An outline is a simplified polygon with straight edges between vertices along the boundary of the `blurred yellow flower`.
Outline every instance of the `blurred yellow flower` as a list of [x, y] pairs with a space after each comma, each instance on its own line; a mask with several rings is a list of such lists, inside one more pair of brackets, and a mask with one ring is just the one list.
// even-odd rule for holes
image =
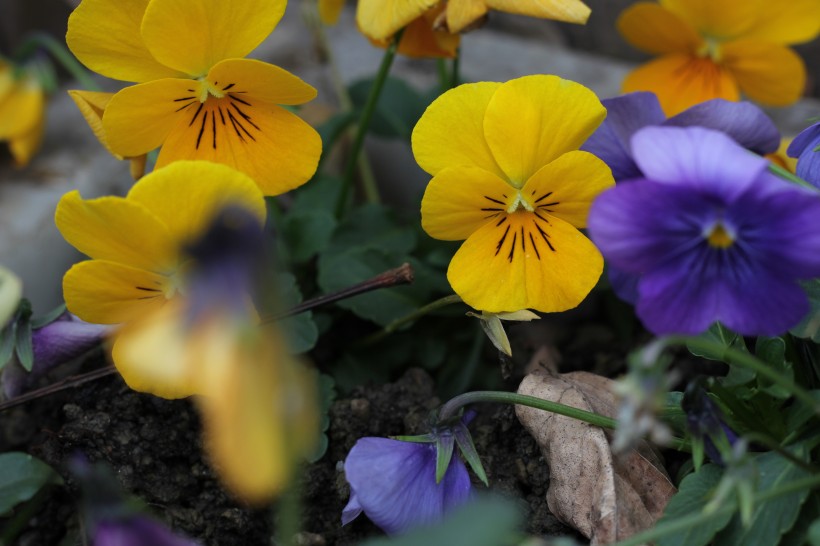
[[0, 140], [8, 143], [9, 149], [18, 167], [26, 166], [41, 145], [45, 121], [45, 93], [36, 77], [23, 69], [0, 61]]
[[346, 0], [319, 0], [318, 5], [319, 15], [322, 22], [326, 25], [335, 25], [337, 22]]
[[67, 43], [77, 58], [92, 70], [111, 78], [138, 83], [111, 96], [102, 116], [104, 139], [111, 151], [123, 157], [138, 157], [161, 146], [157, 168], [179, 159], [202, 159], [227, 164], [250, 175], [266, 195], [281, 194], [306, 182], [315, 171], [321, 151], [321, 139], [312, 127], [279, 105], [297, 105], [314, 99], [315, 89], [287, 71], [264, 62], [243, 58], [260, 44], [276, 26], [284, 12], [287, 0], [244, 0], [238, 3], [210, 0], [84, 0], [68, 19]]
[[265, 219], [265, 198], [250, 177], [229, 167], [205, 161], [179, 161], [144, 176], [125, 197], [104, 197], [84, 201], [76, 191], [66, 194], [58, 204], [54, 222], [67, 241], [92, 259], [74, 265], [64, 276], [63, 287], [67, 309], [90, 323], [121, 324], [113, 336], [112, 360], [130, 388], [170, 399], [198, 394], [197, 403], [203, 413], [207, 445], [218, 469], [229, 487], [248, 502], [263, 501], [284, 487], [295, 459], [309, 451], [316, 434], [315, 386], [306, 371], [292, 360], [278, 334], [270, 327], [260, 328], [247, 285], [252, 273], [243, 261], [256, 255]]
[[809, 41], [820, 33], [820, 0], [790, 0], [786, 2], [773, 2], [769, 0], [659, 0], [660, 3], [640, 2], [626, 9], [619, 18], [617, 25], [620, 32], [633, 46], [660, 57], [640, 67], [627, 76], [623, 86], [624, 92], [651, 91], [657, 95], [666, 114], [672, 116], [695, 104], [714, 98], [739, 100], [741, 94], [767, 105], [782, 106], [790, 104], [799, 99], [805, 87], [806, 71], [802, 60], [788, 45]]
[[375, 40], [388, 40], [397, 32], [435, 6], [440, 5], [446, 10], [443, 27], [451, 33], [459, 33], [478, 21], [491, 9], [517, 14], [574, 23], [585, 23], [591, 10], [580, 0], [450, 0], [444, 2], [437, 0], [359, 0], [357, 11], [357, 23], [364, 34]]
[[423, 229], [433, 237], [445, 240], [465, 240], [451, 261], [447, 275], [452, 288], [470, 307], [492, 313], [512, 312], [528, 308], [548, 313], [576, 307], [595, 285], [603, 269], [603, 260], [597, 249], [578, 229], [584, 227], [591, 202], [599, 193], [614, 184], [610, 169], [594, 155], [577, 150], [605, 118], [606, 112], [597, 97], [584, 86], [553, 76], [535, 75], [501, 83], [487, 82], [463, 85], [445, 93], [430, 105], [416, 126], [412, 136], [413, 153], [420, 166], [433, 176], [424, 195], [421, 208]]
[[778, 149], [774, 152], [766, 155], [765, 157], [775, 164], [785, 169], [795, 175], [797, 166], [797, 158], [790, 157], [787, 152], [789, 146], [794, 138], [782, 138]]
[[[446, 4], [440, 4], [426, 11], [407, 25], [399, 43], [397, 52], [406, 56], [416, 58], [455, 58], [460, 42], [460, 35], [456, 33], [450, 33], [442, 22]], [[369, 38], [373, 44], [383, 48], [388, 46], [392, 38], [381, 40]]]

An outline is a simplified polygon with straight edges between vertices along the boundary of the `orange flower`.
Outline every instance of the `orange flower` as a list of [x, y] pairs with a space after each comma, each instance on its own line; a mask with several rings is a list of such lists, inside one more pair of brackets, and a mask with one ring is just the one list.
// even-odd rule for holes
[[714, 98], [739, 100], [741, 94], [767, 105], [784, 106], [799, 100], [805, 85], [806, 71], [802, 60], [788, 45], [809, 41], [820, 33], [820, 0], [790, 0], [786, 3], [767, 0], [659, 0], [659, 4], [641, 1], [624, 11], [617, 23], [619, 31], [633, 46], [660, 57], [638, 68], [627, 77], [623, 85], [624, 92], [644, 90], [655, 92], [668, 115], [674, 115], [695, 104]]

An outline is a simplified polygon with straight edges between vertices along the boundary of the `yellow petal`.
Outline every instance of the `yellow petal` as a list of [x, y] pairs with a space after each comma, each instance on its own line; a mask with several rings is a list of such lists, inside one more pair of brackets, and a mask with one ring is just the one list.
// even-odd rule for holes
[[657, 4], [645, 2], [641, 2], [631, 6], [622, 12], [617, 21], [617, 30], [632, 46], [652, 54], [683, 53], [696, 52], [700, 46], [702, 40], [693, 27], [672, 12]]
[[615, 184], [611, 171], [605, 163], [590, 153], [581, 151], [573, 151], [565, 154], [536, 172], [527, 182], [521, 192], [530, 199], [535, 210], [561, 219], [578, 228], [584, 228], [592, 201], [603, 191]]
[[506, 215], [507, 201], [518, 191], [494, 174], [479, 168], [462, 166], [455, 168], [447, 168], [439, 172], [428, 184], [421, 204], [422, 226], [431, 237], [444, 240], [463, 240], [489, 221], [495, 222]]
[[321, 21], [326, 25], [335, 25], [344, 6], [346, 0], [319, 0], [318, 7]]
[[768, 43], [745, 40], [727, 43], [723, 47], [723, 64], [737, 82], [742, 92], [752, 99], [771, 106], [786, 106], [794, 103], [801, 97], [805, 88], [806, 76], [805, 66], [801, 58], [791, 49], [787, 47]]
[[457, 33], [469, 27], [483, 17], [488, 11], [488, 7], [486, 2], [482, 0], [448, 0], [447, 5], [447, 27], [450, 32]]
[[813, 40], [820, 32], [820, 0], [790, 0], [786, 2], [763, 2], [759, 9], [757, 22], [741, 36], [745, 40], [753, 40], [770, 42], [780, 44], [796, 44]]
[[321, 152], [321, 140], [317, 132], [297, 116], [278, 106], [251, 99], [247, 100], [239, 96], [227, 95], [219, 100], [211, 96], [205, 103], [195, 103], [182, 112], [184, 118], [178, 121], [171, 131], [162, 148], [157, 161], [157, 168], [175, 161], [187, 159], [200, 159], [226, 164], [249, 175], [257, 184], [265, 195], [277, 195], [298, 187], [312, 177], [315, 172]]
[[579, 24], [584, 24], [588, 20], [591, 10], [581, 0], [481, 0], [491, 9], [504, 12]]
[[112, 350], [112, 360], [128, 386], [136, 391], [149, 393], [168, 399], [182, 398], [199, 393], [197, 375], [201, 373], [189, 344], [189, 332], [184, 326], [184, 307], [181, 298], [175, 298], [154, 310], [125, 325], [116, 333], [116, 337]]
[[162, 221], [144, 206], [119, 197], [103, 197], [84, 201], [77, 190], [64, 194], [57, 206], [55, 214], [55, 222], [63, 237], [73, 246], [91, 258], [105, 260], [161, 273], [173, 271], [176, 265], [176, 245]]
[[98, 92], [79, 90], [69, 90], [68, 93], [79, 109], [86, 121], [101, 144], [118, 159], [124, 159], [121, 155], [114, 153], [110, 148], [105, 137], [102, 120], [104, 111], [114, 94], [115, 93]]
[[266, 213], [264, 198], [255, 183], [246, 175], [224, 165], [203, 161], [179, 161], [162, 168], [158, 168], [138, 181], [129, 192], [126, 200], [151, 211], [167, 226], [171, 239], [178, 242], [188, 241], [200, 235], [219, 211], [227, 205], [241, 206], [259, 219], [260, 224], [264, 224]]
[[426, 11], [436, 5], [441, 0], [359, 0], [357, 8], [356, 20], [361, 31], [370, 38], [377, 40], [384, 40], [390, 38], [399, 30], [407, 25]]
[[[422, 16], [411, 22], [406, 28], [399, 43], [398, 52], [403, 55], [415, 58], [454, 58], [460, 42], [460, 34], [452, 34], [446, 30], [435, 30], [436, 21], [445, 8], [444, 3], [428, 11]], [[389, 46], [390, 40], [370, 40], [373, 44], [383, 48]]]
[[103, 129], [110, 148], [113, 152], [124, 157], [137, 157], [158, 147], [164, 142], [172, 128], [181, 118], [189, 116], [185, 111], [195, 109], [201, 104], [197, 97], [197, 82], [184, 79], [163, 79], [124, 88], [113, 96], [105, 109], [103, 117]]
[[149, 0], [83, 0], [69, 18], [66, 39], [69, 48], [76, 57], [91, 70], [113, 79], [135, 82], [142, 82], [156, 79], [181, 76], [181, 73], [160, 63], [149, 53], [140, 34], [140, 25]]
[[168, 278], [145, 270], [103, 260], [89, 260], [74, 265], [63, 277], [63, 291], [67, 309], [85, 321], [98, 324], [115, 324], [128, 322], [153, 311], [165, 304], [166, 300], [164, 293], [168, 284]]
[[775, 164], [789, 171], [790, 173], [795, 174], [797, 165], [797, 158], [789, 157], [787, 151], [789, 146], [793, 140], [793, 138], [782, 138], [778, 148], [775, 152], [765, 155], [765, 157]]
[[223, 0], [152, 0], [145, 11], [141, 27], [141, 34], [148, 49], [157, 60], [170, 67], [195, 77], [202, 77], [217, 63], [226, 59], [244, 57], [259, 45], [275, 28], [285, 11], [286, 0], [243, 0], [239, 2], [230, 2]]
[[205, 380], [213, 387], [196, 400], [203, 414], [206, 445], [220, 475], [232, 491], [247, 502], [256, 504], [267, 501], [286, 486], [290, 479], [297, 457], [305, 455], [305, 448], [315, 441], [317, 428], [315, 387], [294, 365], [273, 336], [264, 334], [238, 336], [219, 332], [202, 345], [202, 367], [207, 371]]
[[532, 174], [564, 153], [577, 149], [595, 130], [605, 118], [606, 110], [594, 93], [582, 85], [554, 76], [535, 75], [512, 80], [500, 86], [488, 104], [484, 121], [484, 134], [493, 155], [510, 182], [517, 187], [522, 187]]
[[772, 0], [660, 0], [661, 5], [676, 14], [696, 28], [701, 34], [720, 39], [730, 39], [736, 37], [748, 30], [756, 23], [763, 4]]
[[627, 93], [637, 91], [650, 91], [656, 94], [665, 113], [670, 117], [696, 104], [715, 98], [722, 98], [727, 100], [736, 101], [740, 98], [737, 84], [731, 72], [708, 59], [687, 55], [667, 55], [640, 66], [628, 75], [623, 84], [623, 91]]
[[603, 259], [594, 245], [575, 228], [558, 218], [547, 216], [538, 217], [533, 213], [520, 211], [507, 216], [507, 221], [499, 225], [495, 222], [488, 223], [469, 237], [453, 257], [447, 275], [452, 288], [470, 307], [494, 313], [531, 309], [542, 312], [558, 312], [576, 307], [596, 284], [603, 268]]
[[214, 66], [208, 74], [207, 80], [213, 83], [216, 88], [227, 95], [245, 99], [249, 99], [274, 104], [295, 105], [307, 102], [315, 98], [317, 93], [316, 89], [289, 72], [272, 64], [250, 59], [231, 59], [221, 62]]
[[24, 76], [19, 79], [15, 79], [11, 68], [0, 72], [0, 121], [0, 140], [9, 139], [29, 132], [42, 122], [45, 105], [45, 99], [43, 91], [35, 79], [30, 76]]
[[483, 82], [462, 85], [444, 93], [429, 106], [416, 125], [412, 134], [412, 147], [415, 158], [421, 168], [433, 176], [446, 167], [467, 166], [476, 166], [504, 178], [503, 173], [493, 157], [484, 135], [483, 121], [488, 103], [501, 84], [493, 82]]

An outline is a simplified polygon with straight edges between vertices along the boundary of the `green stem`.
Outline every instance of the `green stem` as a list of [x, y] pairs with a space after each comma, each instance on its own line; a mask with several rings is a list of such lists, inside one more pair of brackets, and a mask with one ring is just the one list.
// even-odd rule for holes
[[[475, 403], [481, 402], [502, 403], [526, 406], [579, 420], [595, 426], [611, 429], [617, 428], [617, 420], [589, 411], [527, 395], [498, 391], [476, 391], [458, 395], [442, 406], [439, 412], [439, 421], [446, 421], [454, 418], [462, 407]], [[672, 447], [679, 450], [687, 450], [687, 442], [678, 438], [673, 438]]]
[[687, 346], [700, 352], [710, 352], [720, 355], [720, 359], [731, 365], [736, 365], [753, 371], [759, 375], [784, 388], [796, 398], [813, 410], [815, 414], [820, 415], [820, 404], [813, 398], [809, 392], [795, 383], [790, 379], [779, 374], [765, 363], [748, 353], [714, 342], [705, 339], [674, 336], [664, 339], [667, 345]]
[[455, 57], [453, 58], [452, 65], [452, 72], [451, 77], [450, 88], [456, 88], [460, 83], [460, 58], [461, 48], [459, 47], [456, 51]]
[[[724, 505], [716, 510], [708, 513], [700, 512], [679, 518], [656, 526], [648, 530], [613, 544], [612, 546], [639, 546], [653, 542], [662, 537], [678, 534], [686, 530], [706, 524], [712, 519], [728, 515], [736, 510], [734, 503]], [[820, 488], [820, 475], [816, 475], [791, 482], [777, 488], [768, 490], [762, 493], [756, 494], [753, 499], [754, 505], [804, 490]]]
[[451, 75], [447, 69], [446, 62], [444, 58], [437, 58], [436, 62], [440, 88], [442, 93], [446, 91], [451, 88]]
[[31, 35], [18, 49], [15, 55], [15, 60], [22, 60], [29, 56], [40, 47], [46, 50], [87, 90], [96, 91], [102, 90], [91, 77], [89, 73], [70, 52], [65, 45], [59, 42], [54, 38], [46, 33], [38, 32]]
[[362, 345], [369, 345], [377, 342], [381, 340], [394, 332], [404, 325], [414, 321], [423, 316], [450, 304], [462, 302], [461, 296], [453, 294], [434, 301], [410, 313], [391, 322], [381, 330], [363, 339], [360, 343]]
[[782, 167], [771, 162], [768, 167], [770, 171], [784, 179], [808, 189], [818, 192], [818, 188], [814, 186]]
[[[343, 177], [341, 189], [336, 208], [336, 217], [341, 218], [344, 214], [348, 196], [358, 164], [358, 159], [363, 147], [365, 137], [377, 105], [378, 100], [388, 75], [403, 33], [403, 28], [394, 37], [391, 43], [386, 50], [378, 72], [363, 109], [361, 115]], [[377, 188], [374, 183], [372, 187], [364, 186], [365, 193], [369, 201], [377, 203], [380, 201]]]
[[294, 546], [297, 542], [297, 536], [301, 527], [302, 509], [301, 488], [297, 477], [293, 482], [284, 492], [280, 497], [276, 507], [276, 537], [275, 544], [278, 546]]
[[765, 434], [751, 432], [742, 435], [747, 441], [761, 445], [777, 453], [795, 465], [801, 468], [811, 474], [816, 474], [820, 473], [820, 468], [817, 467], [797, 457], [786, 449], [782, 448], [776, 440]]

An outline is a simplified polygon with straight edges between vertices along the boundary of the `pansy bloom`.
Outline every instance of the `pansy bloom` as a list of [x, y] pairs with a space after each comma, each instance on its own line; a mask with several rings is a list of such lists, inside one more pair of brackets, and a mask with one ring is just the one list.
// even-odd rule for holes
[[203, 161], [179, 161], [153, 172], [138, 181], [125, 198], [111, 197], [83, 200], [76, 191], [66, 194], [59, 202], [54, 220], [65, 239], [92, 259], [74, 265], [64, 276], [63, 289], [67, 308], [85, 321], [101, 324], [120, 324], [114, 334], [112, 360], [130, 388], [170, 399], [196, 395], [205, 426], [206, 444], [225, 482], [246, 501], [264, 501], [285, 486], [295, 459], [312, 448], [316, 427], [313, 381], [288, 354], [280, 335], [270, 327], [260, 328], [252, 299], [258, 257], [262, 254], [265, 202], [261, 191], [249, 177], [224, 165]]
[[820, 121], [804, 130], [792, 141], [787, 150], [789, 156], [793, 158], [797, 158], [796, 174], [816, 187], [820, 188]]
[[261, 43], [275, 27], [284, 12], [286, 0], [245, 0], [235, 3], [213, 0], [143, 0], [124, 2], [116, 0], [83, 0], [68, 21], [67, 43], [78, 59], [91, 69], [110, 78], [138, 83], [116, 93], [105, 106], [102, 122], [105, 142], [111, 151], [123, 157], [138, 157], [161, 146], [157, 168], [179, 159], [201, 159], [227, 164], [250, 175], [267, 196], [283, 193], [302, 184], [314, 174], [321, 150], [321, 141], [316, 131], [295, 115], [278, 105], [299, 105], [315, 98], [315, 89], [287, 71], [264, 62], [243, 58]]
[[437, 448], [434, 443], [414, 443], [384, 438], [366, 437], [358, 440], [344, 462], [345, 475], [351, 487], [350, 499], [343, 512], [342, 523], [347, 524], [363, 512], [377, 525], [389, 534], [397, 534], [419, 525], [433, 523], [441, 520], [446, 512], [468, 500], [471, 492], [471, 481], [465, 465], [457, 455], [453, 455], [441, 482], [436, 484], [436, 472]]
[[810, 310], [807, 296], [797, 281], [820, 276], [820, 232], [816, 228], [820, 210], [820, 195], [787, 182], [770, 173], [767, 159], [753, 155], [720, 132], [700, 128], [646, 127], [634, 135], [630, 144], [635, 160], [644, 177], [604, 192], [593, 204], [589, 218], [589, 234], [613, 266], [638, 276], [636, 313], [648, 329], [657, 334], [699, 334], [716, 321], [743, 335], [780, 335], [794, 325]]
[[484, 17], [490, 10], [494, 10], [535, 17], [582, 24], [588, 19], [590, 12], [589, 8], [579, 0], [449, 0], [445, 3], [440, 0], [359, 0], [357, 8], [357, 23], [364, 34], [376, 40], [388, 40], [401, 29], [405, 27], [435, 6], [441, 6], [445, 9], [440, 26], [455, 34], [463, 31]]
[[562, 311], [577, 306], [595, 285], [603, 268], [603, 259], [593, 244], [578, 230], [586, 226], [587, 212], [594, 197], [614, 183], [609, 169], [599, 158], [577, 149], [605, 118], [606, 111], [593, 93], [581, 85], [552, 76], [529, 76], [504, 83], [487, 82], [463, 85], [445, 93], [429, 106], [411, 135], [413, 151], [418, 164], [433, 177], [426, 190], [421, 207], [423, 229], [433, 237], [445, 240], [466, 240], [451, 261], [447, 275], [453, 289], [468, 305], [483, 311], [495, 313], [532, 309], [544, 312]]
[[[446, 4], [439, 4], [429, 9], [407, 24], [397, 48], [397, 52], [408, 57], [419, 58], [455, 58], [460, 42], [460, 34], [449, 32], [442, 23]], [[379, 47], [387, 47], [392, 39], [391, 37], [386, 39], [379, 39], [369, 38], [372, 43]]]
[[809, 41], [815, 38], [820, 30], [820, 0], [791, 0], [787, 2], [736, 0], [659, 0], [660, 3], [640, 2], [627, 8], [616, 23], [620, 32], [633, 46], [660, 57], [638, 68], [627, 77], [623, 86], [625, 92], [648, 90], [657, 94], [665, 112], [670, 115], [680, 112], [688, 107], [712, 98], [738, 100], [741, 94], [767, 105], [782, 106], [795, 102], [802, 94], [806, 78], [805, 66], [800, 58], [788, 45]]
[[45, 121], [45, 92], [34, 74], [22, 67], [16, 67], [0, 60], [0, 141], [7, 142], [9, 150], [17, 166], [22, 167], [27, 165], [41, 144]]

